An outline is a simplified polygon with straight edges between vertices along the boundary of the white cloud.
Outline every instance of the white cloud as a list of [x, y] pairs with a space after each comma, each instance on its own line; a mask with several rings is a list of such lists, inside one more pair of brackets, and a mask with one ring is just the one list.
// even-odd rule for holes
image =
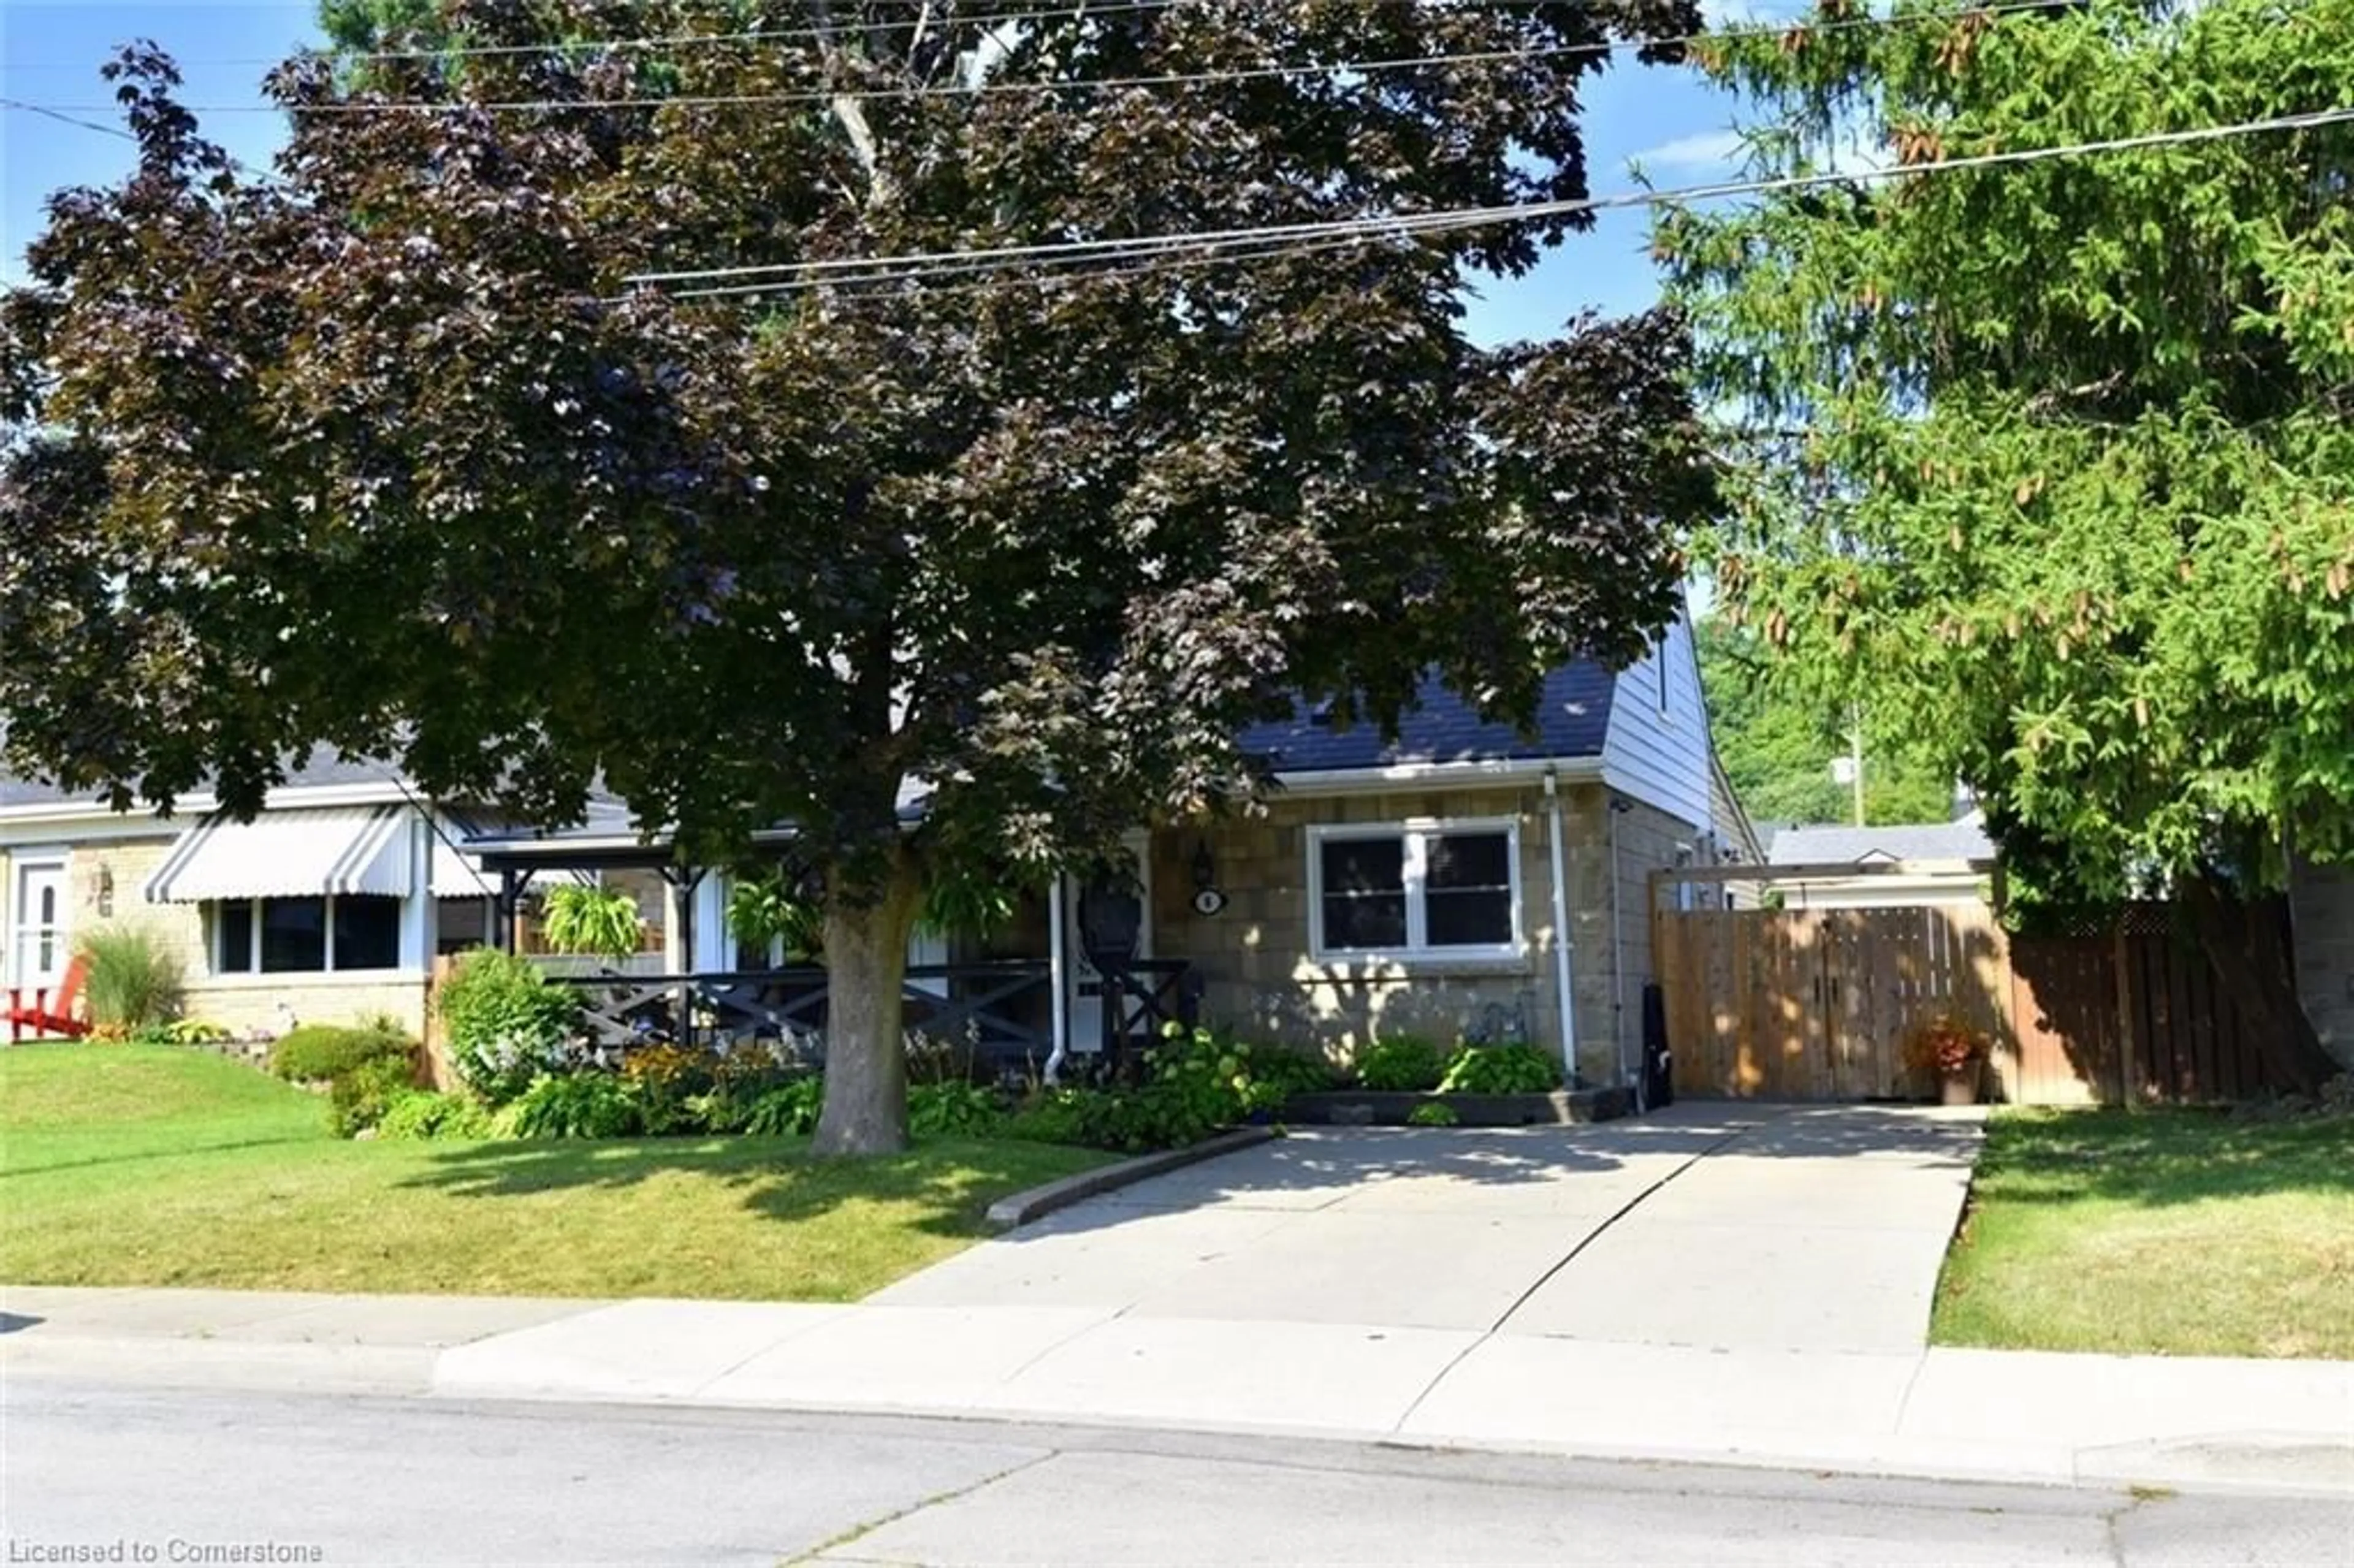
[[1648, 172], [1710, 170], [1731, 167], [1740, 157], [1744, 146], [1738, 132], [1728, 129], [1688, 134], [1667, 141], [1634, 154], [1631, 161]]

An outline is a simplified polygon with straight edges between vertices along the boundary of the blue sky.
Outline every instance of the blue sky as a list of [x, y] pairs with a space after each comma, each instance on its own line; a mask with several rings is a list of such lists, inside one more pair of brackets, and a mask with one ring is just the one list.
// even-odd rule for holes
[[[0, 97], [42, 105], [106, 105], [111, 97], [96, 71], [116, 45], [139, 37], [154, 39], [178, 58], [187, 81], [184, 101], [200, 105], [256, 103], [263, 64], [317, 37], [310, 0], [0, 0]], [[1726, 166], [1731, 104], [1681, 69], [1642, 68], [1625, 57], [1589, 87], [1585, 118], [1591, 188], [1598, 195], [1628, 187], [1633, 159], [1662, 187], [1718, 177]], [[1582, 308], [1617, 314], [1641, 308], [1657, 297], [1657, 275], [1646, 253], [1647, 217], [1639, 208], [1603, 213], [1592, 233], [1571, 238], [1526, 280], [1490, 284], [1471, 305], [1470, 330], [1482, 342], [1547, 335]], [[111, 183], [130, 168], [131, 143], [115, 136], [12, 108], [0, 112], [0, 174], [5, 176], [0, 216], [0, 278], [20, 279], [22, 249], [39, 233], [47, 196], [61, 186]], [[263, 167], [282, 138], [282, 121], [271, 114], [230, 114], [207, 118], [205, 132], [248, 164]], [[102, 111], [76, 117], [119, 126], [119, 116]]]

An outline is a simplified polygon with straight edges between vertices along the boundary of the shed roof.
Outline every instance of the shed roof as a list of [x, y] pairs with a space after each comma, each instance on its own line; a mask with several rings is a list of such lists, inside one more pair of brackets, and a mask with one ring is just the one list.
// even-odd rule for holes
[[1978, 821], [1967, 819], [1946, 823], [1849, 827], [1836, 826], [1785, 828], [1775, 835], [1768, 852], [1768, 863], [1809, 865], [1885, 861], [1907, 862], [1992, 859], [1996, 849]]

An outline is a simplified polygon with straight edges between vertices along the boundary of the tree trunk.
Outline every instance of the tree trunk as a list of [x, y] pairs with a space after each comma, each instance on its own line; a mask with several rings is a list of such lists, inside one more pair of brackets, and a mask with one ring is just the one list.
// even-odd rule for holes
[[828, 973], [825, 1086], [822, 1109], [813, 1145], [818, 1153], [831, 1155], [868, 1155], [897, 1152], [907, 1147], [907, 1082], [902, 1021], [906, 949], [920, 898], [914, 868], [897, 856], [887, 883], [860, 902], [830, 896], [824, 916], [823, 950]]
[[2262, 1051], [2270, 1087], [2311, 1095], [2339, 1070], [2322, 1044], [2296, 994], [2293, 968], [2277, 903], [2269, 900], [2251, 905], [2211, 878], [2193, 876], [2181, 885], [2181, 899], [2200, 945], [2212, 965], [2221, 991], [2231, 997]]

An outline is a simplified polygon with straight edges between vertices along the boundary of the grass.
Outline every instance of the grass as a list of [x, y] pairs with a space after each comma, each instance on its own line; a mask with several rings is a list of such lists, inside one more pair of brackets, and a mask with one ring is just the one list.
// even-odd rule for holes
[[656, 1296], [849, 1301], [955, 1251], [983, 1233], [982, 1212], [997, 1197], [1107, 1160], [1098, 1151], [1006, 1141], [932, 1139], [900, 1156], [856, 1161], [813, 1158], [804, 1139], [710, 1138], [575, 1142], [431, 1143], [345, 1142], [327, 1133], [323, 1100], [207, 1052], [186, 1048], [71, 1044], [0, 1050], [0, 1278], [15, 1283], [602, 1297]]
[[2201, 1110], [2009, 1110], [1991, 1120], [1968, 1219], [1946, 1264], [1932, 1334], [1937, 1343], [2020, 1349], [2221, 1356], [2354, 1358], [2354, 1118], [2248, 1122]]

